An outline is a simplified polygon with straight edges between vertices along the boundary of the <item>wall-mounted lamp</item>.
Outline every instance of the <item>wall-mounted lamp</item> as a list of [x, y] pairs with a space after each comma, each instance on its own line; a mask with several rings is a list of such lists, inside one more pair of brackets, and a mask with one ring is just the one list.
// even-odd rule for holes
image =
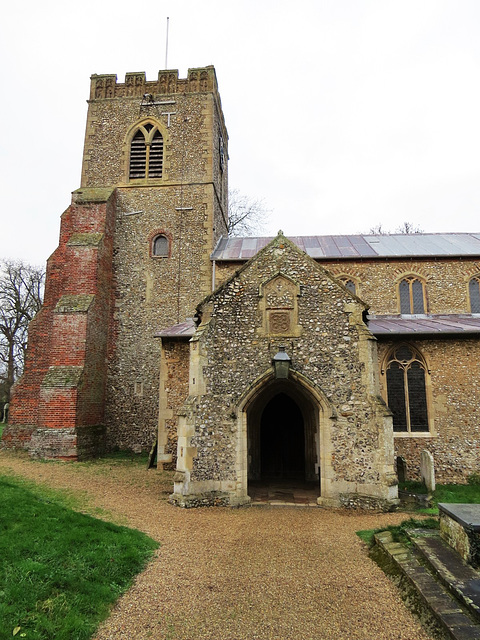
[[285, 350], [285, 347], [279, 347], [279, 351], [277, 353], [273, 358], [273, 362], [275, 373], [275, 379], [284, 379], [288, 378], [291, 360]]

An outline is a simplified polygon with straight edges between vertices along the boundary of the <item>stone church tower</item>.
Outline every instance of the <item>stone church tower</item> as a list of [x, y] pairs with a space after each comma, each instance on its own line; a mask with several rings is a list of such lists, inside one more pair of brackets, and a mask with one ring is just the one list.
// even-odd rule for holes
[[125, 83], [118, 83], [115, 75], [92, 75], [80, 188], [73, 193], [72, 204], [62, 216], [59, 246], [48, 261], [44, 307], [31, 325], [28, 356], [24, 375], [15, 388], [10, 410], [10, 423], [4, 433], [3, 446], [24, 446], [35, 456], [74, 459], [99, 452], [105, 447], [144, 449], [150, 447], [157, 434], [160, 344], [152, 338], [156, 329], [178, 323], [193, 314], [198, 301], [212, 290], [212, 270], [210, 255], [219, 237], [227, 231], [227, 136], [214, 67], [190, 69], [186, 79], [179, 79], [177, 71], [162, 71], [155, 82], [147, 82], [144, 73], [126, 73]]

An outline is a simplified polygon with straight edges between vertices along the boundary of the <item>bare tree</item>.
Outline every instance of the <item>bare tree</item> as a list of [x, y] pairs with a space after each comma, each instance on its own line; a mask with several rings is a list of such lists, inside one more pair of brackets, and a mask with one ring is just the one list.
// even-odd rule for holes
[[14, 382], [22, 373], [24, 364], [27, 345], [28, 324], [41, 307], [45, 273], [43, 269], [17, 261], [7, 261], [0, 262], [0, 381], [3, 392], [3, 402], [9, 402], [10, 390]]
[[381, 222], [373, 227], [369, 229], [368, 233], [372, 235], [388, 235], [390, 232], [384, 229]]
[[404, 234], [408, 234], [406, 235], [412, 234], [423, 233], [423, 229], [411, 222], [405, 221], [403, 224], [398, 227], [395, 231], [397, 233]]
[[394, 232], [392, 232], [384, 228], [381, 223], [380, 223], [369, 229], [369, 234], [376, 235], [392, 235], [393, 233], [409, 235], [412, 234], [423, 233], [424, 231], [419, 226], [414, 224], [415, 223], [405, 221], [403, 224], [396, 228]]
[[228, 236], [245, 236], [259, 234], [263, 231], [271, 211], [265, 207], [264, 200], [258, 199], [254, 199], [240, 193], [238, 189], [229, 189], [229, 200], [228, 213], [229, 217], [228, 232]]

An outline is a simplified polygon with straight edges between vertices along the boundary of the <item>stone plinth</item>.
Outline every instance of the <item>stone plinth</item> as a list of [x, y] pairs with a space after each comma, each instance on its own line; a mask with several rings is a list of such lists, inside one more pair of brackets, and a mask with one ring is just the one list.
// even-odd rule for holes
[[454, 549], [458, 552], [465, 561], [475, 566], [480, 565], [480, 504], [449, 504], [439, 503], [440, 519], [440, 532], [443, 539]]

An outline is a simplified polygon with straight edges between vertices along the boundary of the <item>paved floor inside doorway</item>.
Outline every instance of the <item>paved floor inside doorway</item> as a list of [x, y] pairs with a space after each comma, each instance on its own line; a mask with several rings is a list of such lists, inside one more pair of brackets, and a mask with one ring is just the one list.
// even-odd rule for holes
[[252, 505], [263, 505], [267, 504], [281, 506], [318, 506], [317, 499], [319, 492], [317, 482], [310, 483], [295, 481], [270, 480], [270, 481], [249, 482], [248, 489], [248, 495], [251, 497]]

